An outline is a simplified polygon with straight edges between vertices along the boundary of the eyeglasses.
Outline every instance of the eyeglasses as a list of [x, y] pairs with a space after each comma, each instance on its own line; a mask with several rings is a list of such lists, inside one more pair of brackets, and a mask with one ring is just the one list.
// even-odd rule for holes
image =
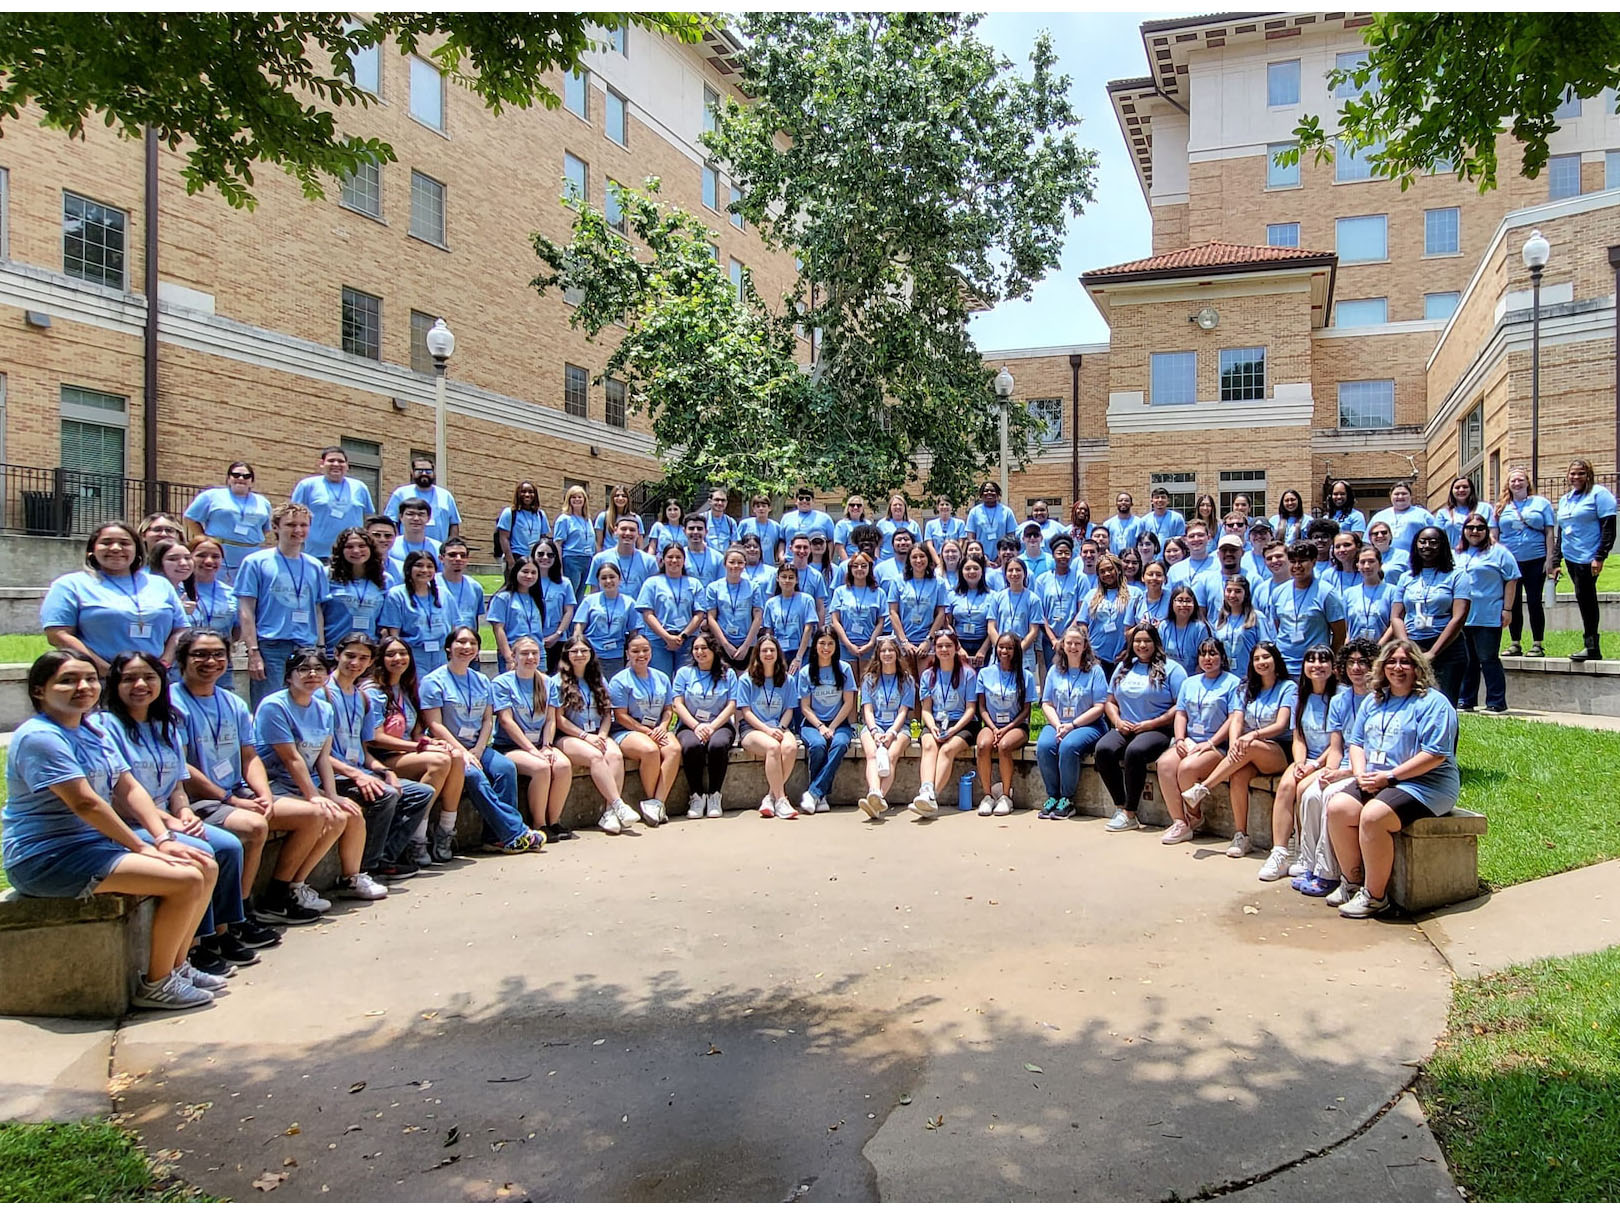
[[254, 474], [250, 472], [231, 471], [228, 476], [233, 479], [241, 479], [254, 480]]
[[1345, 659], [1345, 664], [1346, 668], [1360, 667], [1365, 668], [1370, 667], [1371, 664], [1368, 659], [1358, 656], [1353, 656]]
[[1411, 659], [1403, 656], [1390, 656], [1384, 663], [1385, 667], [1411, 667], [1415, 665]]
[[1466, 524], [1463, 529], [1465, 531], [1484, 531], [1488, 530], [1486, 524]]
[[293, 668], [294, 673], [301, 674], [317, 673], [324, 676], [327, 673], [324, 664], [316, 662], [302, 664]]
[[206, 650], [200, 651], [192, 650], [189, 655], [191, 659], [200, 662], [226, 661], [228, 655], [226, 650]]

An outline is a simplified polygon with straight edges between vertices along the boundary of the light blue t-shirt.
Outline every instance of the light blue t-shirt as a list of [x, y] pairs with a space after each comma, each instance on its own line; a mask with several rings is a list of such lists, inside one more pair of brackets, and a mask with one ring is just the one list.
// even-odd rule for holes
[[972, 667], [959, 662], [957, 666], [957, 679], [954, 685], [949, 677], [935, 667], [931, 667], [923, 673], [919, 690], [919, 704], [928, 704], [937, 724], [942, 729], [948, 729], [965, 715], [968, 704], [976, 704], [978, 693], [978, 675]]
[[1108, 518], [1105, 524], [1109, 534], [1111, 550], [1117, 555], [1122, 554], [1128, 549], [1134, 547], [1137, 539], [1144, 529], [1143, 517], [1134, 515], [1123, 519], [1116, 513]]
[[290, 691], [284, 688], [265, 697], [255, 712], [254, 744], [271, 780], [290, 785], [295, 783], [275, 750], [274, 743], [292, 743], [302, 759], [317, 790], [321, 789], [321, 777], [316, 765], [321, 752], [333, 735], [335, 724], [335, 712], [323, 696], [315, 695], [308, 706], [300, 706], [292, 699]]
[[590, 520], [583, 516], [564, 513], [558, 515], [553, 522], [552, 538], [564, 556], [583, 557], [592, 555], [596, 552], [595, 532]]
[[877, 524], [881, 537], [879, 548], [879, 558], [889, 558], [895, 555], [893, 540], [894, 533], [902, 528], [910, 533], [915, 541], [921, 537], [922, 529], [919, 525], [910, 519], [896, 520], [889, 516], [879, 520]]
[[[739, 541], [751, 535], [759, 537], [762, 560], [769, 562], [774, 558], [777, 544], [781, 540], [782, 528], [775, 520], [767, 518], [763, 522], [751, 516], [738, 523], [734, 540]], [[840, 531], [837, 538], [841, 543], [846, 532]], [[838, 528], [844, 528], [841, 521]]]
[[1249, 732], [1260, 730], [1274, 723], [1283, 710], [1291, 712], [1297, 703], [1298, 687], [1296, 682], [1279, 672], [1276, 682], [1268, 689], [1262, 689], [1255, 697], [1248, 697], [1245, 693], [1242, 731]]
[[1601, 519], [1615, 516], [1617, 512], [1616, 498], [1604, 487], [1598, 484], [1582, 494], [1566, 493], [1558, 504], [1557, 513], [1561, 539], [1561, 551], [1565, 561], [1580, 564], [1587, 564], [1595, 560], [1601, 537]]
[[1307, 759], [1316, 760], [1326, 751], [1331, 742], [1331, 735], [1336, 728], [1343, 728], [1334, 724], [1334, 710], [1341, 702], [1341, 694], [1348, 691], [1353, 693], [1353, 689], [1341, 688], [1336, 690], [1331, 700], [1322, 694], [1313, 692], [1307, 694], [1302, 703], [1296, 699], [1297, 726], [1305, 744]]
[[620, 593], [633, 601], [638, 595], [646, 580], [658, 572], [658, 562], [649, 554], [635, 549], [628, 557], [618, 553], [617, 542], [593, 556], [586, 580], [587, 585], [599, 588], [598, 574], [604, 565], [611, 564], [618, 568], [621, 578]]
[[237, 573], [235, 587], [239, 599], [255, 598], [255, 633], [260, 640], [292, 641], [306, 645], [315, 643], [317, 614], [330, 596], [330, 584], [326, 568], [305, 551], [290, 559], [277, 549], [259, 549], [245, 557]]
[[441, 583], [437, 588], [439, 601], [435, 603], [433, 594], [415, 595], [403, 585], [392, 587], [384, 597], [378, 620], [379, 627], [397, 629], [415, 656], [420, 672], [424, 673], [440, 666], [446, 661], [446, 640], [454, 628], [448, 598]]
[[460, 527], [461, 517], [453, 495], [442, 486], [434, 485], [430, 491], [423, 491], [413, 483], [398, 487], [393, 491], [383, 512], [393, 519], [399, 520], [402, 504], [410, 498], [418, 497], [430, 502], [431, 513], [426, 530], [428, 536], [441, 543], [449, 537], [449, 529], [452, 525]]
[[1100, 596], [1094, 591], [1081, 601], [1077, 619], [1087, 626], [1093, 650], [1104, 661], [1113, 662], [1119, 659], [1124, 647], [1125, 630], [1131, 613], [1134, 595], [1129, 595], [1124, 603], [1120, 603], [1118, 590], [1104, 590]]
[[1284, 656], [1289, 671], [1297, 674], [1305, 651], [1313, 645], [1331, 645], [1331, 623], [1346, 620], [1346, 612], [1338, 594], [1319, 579], [1314, 579], [1307, 588], [1302, 589], [1291, 582], [1279, 586], [1274, 592], [1270, 606], [1270, 618], [1277, 644]]
[[998, 661], [978, 673], [978, 693], [981, 711], [989, 723], [999, 727], [1009, 725], [1019, 714], [1022, 706], [1029, 707], [1037, 704], [1034, 674], [1023, 668], [1010, 672], [1002, 669]]
[[231, 692], [216, 687], [210, 697], [200, 699], [194, 696], [181, 681], [171, 687], [172, 704], [186, 721], [187, 761], [228, 793], [244, 780], [242, 748], [254, 744], [254, 726], [253, 717], [245, 702]]
[[627, 667], [616, 674], [607, 684], [612, 707], [626, 711], [642, 725], [649, 728], [667, 722], [674, 697], [672, 681], [659, 669], [649, 666], [647, 676], [643, 678]]
[[543, 644], [545, 636], [552, 630], [548, 627], [544, 605], [535, 602], [531, 594], [522, 591], [512, 592], [503, 590], [496, 593], [490, 603], [488, 617], [490, 623], [502, 625], [509, 645], [524, 637], [533, 637]]
[[674, 695], [682, 699], [688, 712], [701, 723], [712, 721], [725, 709], [726, 705], [735, 702], [737, 690], [737, 676], [730, 666], [716, 660], [714, 673], [701, 672], [693, 665], [684, 666], [677, 672], [673, 686]]
[[805, 644], [805, 628], [816, 620], [815, 600], [801, 591], [788, 598], [778, 595], [771, 596], [764, 604], [762, 618], [762, 633], [767, 633], [776, 639], [784, 655], [784, 661], [790, 664], [800, 655]]
[[[824, 512], [813, 508], [806, 513], [796, 509], [785, 512], [780, 522], [782, 543], [789, 546], [796, 536], [802, 534], [809, 536], [819, 534], [825, 537], [830, 546], [835, 541], [835, 529], [832, 519]], [[772, 554], [761, 551], [763, 558], [769, 560]]]
[[992, 592], [982, 586], [979, 590], [962, 591], [952, 590], [949, 601], [950, 615], [954, 629], [965, 642], [976, 644], [987, 635], [987, 625], [992, 603]]
[[301, 480], [291, 494], [291, 502], [307, 507], [311, 514], [311, 525], [306, 541], [306, 550], [323, 558], [328, 557], [338, 535], [346, 528], [363, 528], [365, 517], [377, 513], [369, 489], [363, 482], [347, 476], [335, 484], [322, 474]]
[[[1194, 618], [1184, 625], [1178, 624], [1173, 618], [1166, 621], [1160, 629], [1161, 640], [1168, 655], [1189, 672], [1197, 669], [1197, 650], [1202, 643], [1214, 634], [1205, 622]], [[1232, 664], [1236, 670], [1236, 662]]]
[[188, 623], [193, 627], [215, 628], [229, 638], [238, 624], [238, 607], [236, 591], [217, 577], [212, 583], [195, 582], [194, 609], [187, 615]]
[[854, 587], [846, 584], [835, 590], [830, 606], [829, 617], [836, 613], [846, 635], [855, 645], [864, 645], [878, 631], [888, 603], [888, 595], [882, 590], [873, 586]]
[[1497, 520], [1500, 541], [1518, 561], [1544, 560], [1547, 554], [1546, 529], [1558, 526], [1558, 512], [1547, 499], [1539, 495], [1528, 495], [1523, 502], [1517, 502], [1510, 498], [1503, 507]]
[[1459, 554], [1456, 560], [1466, 576], [1466, 594], [1471, 606], [1465, 624], [1472, 626], [1497, 627], [1502, 623], [1506, 584], [1518, 580], [1518, 562], [1503, 544], [1493, 544], [1484, 550], [1472, 549]]
[[1184, 680], [1177, 695], [1176, 708], [1187, 715], [1186, 737], [1195, 744], [1210, 740], [1232, 713], [1242, 709], [1244, 698], [1244, 682], [1230, 671], [1222, 671], [1212, 679], [1201, 672]]
[[916, 690], [909, 676], [902, 672], [892, 675], [885, 675], [873, 669], [863, 683], [861, 691], [862, 704], [872, 707], [874, 720], [880, 732], [888, 732], [902, 716], [908, 720], [916, 703]]
[[1367, 535], [1368, 525], [1365, 514], [1358, 509], [1352, 509], [1346, 510], [1330, 510], [1327, 517], [1338, 523], [1341, 531], [1349, 531], [1365, 539]]
[[634, 600], [621, 593], [611, 599], [601, 592], [592, 592], [581, 602], [574, 621], [583, 631], [586, 638], [601, 658], [617, 659], [623, 656], [628, 639], [640, 631], [641, 618], [634, 608]]
[[116, 744], [103, 731], [87, 723], [72, 730], [39, 713], [25, 721], [12, 735], [6, 759], [7, 799], [1, 819], [0, 843], [6, 868], [69, 841], [106, 839], [97, 829], [78, 817], [50, 786], [85, 777], [97, 795], [110, 803], [114, 786], [129, 766]]
[[447, 576], [439, 575], [440, 589], [452, 613], [452, 623], [458, 627], [464, 625], [476, 631], [479, 627], [479, 619], [485, 614], [486, 600], [482, 586], [472, 578], [464, 576], [459, 582], [452, 582]]
[[351, 582], [330, 581], [330, 596], [324, 605], [325, 637], [334, 648], [344, 635], [352, 631], [359, 631], [375, 639], [378, 635], [379, 620], [386, 591], [375, 583], [361, 578]]
[[113, 742], [137, 782], [150, 796], [160, 811], [167, 813], [169, 800], [175, 788], [187, 772], [185, 727], [183, 719], [172, 724], [167, 742], [154, 722], [135, 723], [133, 736], [120, 720], [110, 712], [104, 711], [90, 715], [89, 721]]
[[473, 666], [459, 676], [447, 664], [428, 674], [419, 685], [419, 700], [423, 709], [436, 708], [440, 710], [442, 722], [464, 747], [476, 743], [487, 713], [493, 713], [493, 683]]
[[759, 605], [755, 588], [747, 578], [743, 577], [734, 585], [723, 577], [710, 582], [704, 589], [699, 606], [704, 610], [714, 612], [716, 622], [727, 640], [735, 646], [746, 639], [753, 623], [754, 614]]
[[1435, 815], [1446, 815], [1454, 809], [1461, 784], [1456, 758], [1458, 723], [1456, 712], [1438, 689], [1431, 688], [1422, 694], [1382, 700], [1370, 695], [1363, 702], [1346, 737], [1347, 744], [1363, 748], [1367, 773], [1388, 772], [1421, 752], [1444, 756], [1444, 763], [1415, 779], [1397, 781], [1395, 785], [1419, 799]]
[[[1254, 624], [1246, 624], [1243, 616], [1229, 616], [1223, 621], [1218, 621], [1212, 630], [1215, 637], [1224, 646], [1231, 671], [1246, 671], [1249, 659], [1255, 647], [1262, 641], [1275, 641], [1275, 635], [1269, 620], [1258, 608], [1254, 613]], [[1196, 650], [1194, 656], [1194, 665], [1186, 667], [1190, 671], [1196, 669]]]
[[1187, 676], [1180, 664], [1170, 659], [1165, 659], [1163, 683], [1154, 685], [1149, 666], [1137, 660], [1117, 668], [1109, 690], [1123, 719], [1136, 724], [1166, 714], [1176, 702]]
[[540, 539], [550, 535], [550, 525], [547, 514], [543, 509], [534, 511], [527, 510], [513, 511], [511, 506], [503, 509], [497, 519], [496, 528], [509, 533], [510, 548], [514, 556], [519, 559], [530, 556], [535, 542]]
[[1392, 535], [1392, 548], [1410, 556], [1411, 544], [1418, 532], [1428, 526], [1438, 526], [1437, 519], [1426, 509], [1415, 504], [1398, 513], [1392, 507], [1387, 507], [1375, 513], [1369, 523], [1369, 527], [1381, 522], [1389, 525]]
[[[504, 710], [512, 711], [514, 723], [531, 743], [540, 745], [550, 704], [549, 687], [545, 674], [538, 671], [528, 683], [522, 682], [516, 671], [508, 671], [497, 676], [492, 682], [492, 709], [497, 715]], [[508, 749], [514, 744], [498, 724], [492, 732], [492, 740], [497, 749]], [[534, 708], [537, 696], [539, 704], [538, 711]]]
[[966, 537], [967, 527], [965, 520], [952, 516], [947, 519], [941, 519], [937, 516], [929, 519], [924, 525], [923, 538], [925, 543], [932, 542], [937, 550], [948, 540], [962, 541]]
[[1469, 580], [1465, 571], [1454, 567], [1451, 572], [1429, 567], [1417, 574], [1405, 574], [1399, 585], [1399, 600], [1403, 606], [1406, 633], [1413, 641], [1427, 641], [1438, 637], [1446, 628], [1452, 617], [1455, 599], [1468, 599]]
[[335, 679], [330, 679], [322, 693], [334, 710], [334, 720], [332, 750], [333, 756], [352, 766], [366, 768], [364, 746], [374, 738], [381, 714], [364, 690], [358, 686], [351, 692], [345, 693]]
[[270, 529], [271, 503], [263, 495], [251, 492], [238, 497], [227, 487], [216, 487], [202, 490], [185, 510], [185, 518], [200, 524], [205, 534], [219, 540], [223, 549], [227, 569], [234, 571], [248, 553], [263, 546], [266, 534]]
[[1012, 510], [1003, 504], [999, 504], [992, 510], [981, 501], [969, 510], [966, 522], [966, 536], [978, 540], [988, 554], [993, 554], [997, 543], [1003, 536], [1016, 536], [1018, 525], [1017, 519]]
[[188, 622], [177, 590], [166, 578], [154, 576], [143, 569], [117, 576], [90, 571], [73, 571], [53, 581], [39, 611], [42, 630], [60, 626], [71, 630], [90, 651], [108, 663], [121, 651], [132, 650], [153, 656], [160, 656], [173, 630], [186, 628]]
[[[586, 734], [595, 734], [600, 728], [603, 718], [597, 707], [595, 695], [590, 687], [580, 684], [581, 708], [576, 711], [570, 711], [565, 708], [561, 674], [549, 675], [551, 705], [557, 709], [560, 715]], [[607, 704], [611, 707], [611, 698]]]
[[438, 566], [442, 566], [438, 559], [441, 542], [430, 535], [425, 535], [423, 541], [409, 541], [404, 535], [398, 535], [393, 541], [385, 558], [385, 564], [395, 581], [404, 582], [404, 562], [411, 553], [424, 552], [434, 557]]
[[651, 613], [668, 632], [677, 633], [686, 628], [697, 612], [702, 586], [695, 577], [685, 576], [674, 580], [662, 573], [649, 577], [643, 585], [637, 600], [637, 610]]
[[849, 663], [839, 660], [837, 667], [842, 676], [842, 688], [837, 686], [832, 666], [822, 666], [812, 682], [812, 665], [807, 661], [796, 676], [798, 698], [802, 702], [807, 697], [817, 718], [824, 723], [828, 722], [839, 712], [845, 693], [854, 693], [857, 689]]
[[1455, 550], [1462, 541], [1462, 527], [1470, 513], [1480, 513], [1490, 527], [1495, 527], [1497, 523], [1495, 512], [1488, 503], [1481, 502], [1471, 511], [1465, 508], [1444, 507], [1436, 513], [1437, 522], [1447, 534], [1450, 546]]
[[1050, 705], [1057, 710], [1059, 722], [1070, 722], [1107, 698], [1107, 682], [1100, 663], [1094, 662], [1088, 671], [1075, 668], [1064, 671], [1054, 665], [1047, 673], [1041, 703]]
[[1071, 567], [1068, 573], [1060, 575], [1055, 568], [1043, 572], [1035, 581], [1035, 594], [1040, 601], [1041, 619], [1059, 637], [1075, 619], [1084, 580], [1077, 567]]
[[[889, 585], [889, 602], [897, 609], [903, 631], [907, 640], [914, 644], [921, 644], [928, 638], [936, 617], [949, 600], [944, 587], [933, 577], [899, 579]], [[1035, 605], [1033, 593], [1026, 591], [1023, 596], [1029, 605]]]
[[1161, 552], [1163, 543], [1169, 539], [1185, 535], [1186, 527], [1185, 519], [1179, 512], [1167, 508], [1163, 517], [1151, 511], [1142, 516], [1142, 530], [1153, 532], [1160, 540]]
[[649, 555], [654, 557], [659, 569], [662, 570], [662, 557], [667, 547], [673, 544], [684, 550], [688, 547], [683, 525], [670, 523], [660, 520], [652, 525], [649, 532]]
[[779, 685], [767, 678], [756, 687], [749, 676], [739, 681], [737, 696], [739, 708], [748, 707], [761, 722], [779, 728], [786, 728], [783, 723], [784, 717], [798, 708], [797, 678], [788, 679], [784, 674], [783, 682]]

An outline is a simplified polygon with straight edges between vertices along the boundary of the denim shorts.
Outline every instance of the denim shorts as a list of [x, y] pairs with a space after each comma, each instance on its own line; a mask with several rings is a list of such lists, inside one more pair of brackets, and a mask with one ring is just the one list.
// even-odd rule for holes
[[126, 848], [96, 831], [88, 835], [76, 835], [43, 846], [29, 856], [6, 863], [6, 875], [13, 887], [23, 894], [35, 897], [73, 898], [88, 899], [125, 857], [135, 855]]

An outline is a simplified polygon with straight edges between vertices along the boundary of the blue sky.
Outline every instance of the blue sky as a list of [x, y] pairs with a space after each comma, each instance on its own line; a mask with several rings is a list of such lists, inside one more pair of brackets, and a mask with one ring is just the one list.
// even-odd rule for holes
[[979, 28], [982, 35], [1017, 64], [1027, 66], [1027, 56], [1040, 29], [1050, 30], [1060, 70], [1071, 77], [1070, 101], [1081, 118], [1080, 143], [1099, 152], [1094, 201], [1080, 218], [1070, 220], [1061, 265], [1034, 289], [1030, 300], [1011, 300], [973, 319], [970, 330], [981, 351], [1107, 341], [1107, 328], [1077, 279], [1083, 271], [1151, 254], [1151, 230], [1147, 208], [1105, 91], [1107, 80], [1145, 75], [1148, 69], [1139, 31], [1141, 21], [1164, 14], [1044, 13], [1002, 13], [987, 14]]

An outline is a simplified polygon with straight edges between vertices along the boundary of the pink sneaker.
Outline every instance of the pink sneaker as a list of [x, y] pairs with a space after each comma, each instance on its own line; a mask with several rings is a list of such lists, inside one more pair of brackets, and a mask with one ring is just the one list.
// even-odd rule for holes
[[1192, 827], [1184, 820], [1175, 820], [1161, 838], [1161, 843], [1165, 845], [1172, 845], [1182, 843], [1191, 839], [1193, 835]]

